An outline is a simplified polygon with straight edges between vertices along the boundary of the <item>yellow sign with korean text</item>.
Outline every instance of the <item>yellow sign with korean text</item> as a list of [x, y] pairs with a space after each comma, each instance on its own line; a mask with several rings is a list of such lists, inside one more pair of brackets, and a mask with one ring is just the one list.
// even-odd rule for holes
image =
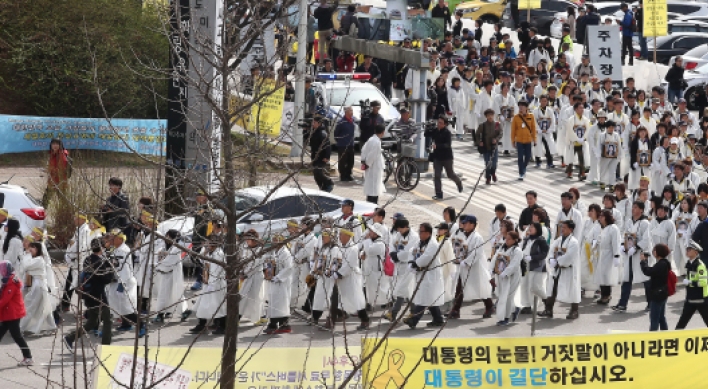
[[644, 20], [643, 23], [643, 35], [646, 37], [651, 37], [664, 36], [668, 35], [667, 12], [667, 4], [666, 0], [644, 0], [643, 5]]
[[[339, 348], [323, 347], [300, 348], [274, 347], [263, 347], [253, 346], [248, 349], [239, 350], [236, 363], [237, 375], [236, 389], [252, 388], [287, 389], [325, 387], [335, 387], [341, 384], [346, 377], [353, 376], [346, 388], [360, 388], [359, 382], [360, 372], [353, 373], [354, 365], [360, 362], [360, 347]], [[148, 354], [148, 361], [146, 365], [143, 348], [138, 349], [137, 358], [134, 358], [134, 348], [129, 346], [101, 346], [95, 389], [115, 389], [129, 387], [133, 375], [134, 387], [142, 387], [143, 378], [147, 375], [147, 384], [160, 389], [190, 389], [218, 387], [220, 376], [221, 348], [213, 348], [159, 347], [150, 347]], [[135, 359], [136, 367], [132, 368]]]
[[[519, 0], [518, 3], [518, 9], [523, 10], [532, 9], [536, 9], [541, 8], [541, 0]], [[523, 15], [521, 15], [521, 19], [522, 18], [526, 17]]]
[[248, 125], [248, 131], [253, 132], [268, 136], [275, 137], [279, 136], [283, 114], [284, 96], [285, 91], [283, 86], [277, 87], [274, 80], [266, 79], [261, 79], [256, 81], [257, 88], [259, 92], [260, 100], [251, 106], [251, 113]]
[[[545, 387], [620, 388], [665, 389], [671, 376], [678, 379], [681, 388], [705, 388], [707, 375], [703, 366], [708, 358], [708, 330], [692, 330], [577, 336], [522, 338], [476, 338], [457, 339], [391, 338], [381, 344], [364, 366], [361, 380], [365, 389], [418, 388], [518, 388]], [[368, 338], [364, 341], [362, 358], [367, 358], [380, 340]], [[679, 378], [671, 372], [684, 372]]]

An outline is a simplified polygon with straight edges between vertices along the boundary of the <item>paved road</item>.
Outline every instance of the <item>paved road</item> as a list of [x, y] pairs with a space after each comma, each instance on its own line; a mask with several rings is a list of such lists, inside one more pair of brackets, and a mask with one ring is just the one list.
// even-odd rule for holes
[[[586, 204], [598, 201], [602, 193], [595, 187], [567, 179], [560, 169], [551, 170], [530, 168], [525, 181], [517, 182], [516, 159], [501, 157], [499, 165], [499, 182], [490, 186], [480, 185], [471, 200], [468, 212], [478, 215], [483, 236], [487, 236], [487, 225], [493, 217], [493, 206], [501, 202], [505, 203], [511, 215], [517, 217], [524, 205], [524, 192], [534, 188], [539, 194], [539, 201], [554, 215], [559, 210], [559, 194], [573, 186], [578, 187]], [[456, 170], [464, 175], [465, 190], [459, 195], [450, 179], [444, 181], [445, 200], [433, 202], [430, 198], [434, 194], [432, 178], [424, 178], [416, 190], [410, 193], [399, 194], [389, 207], [389, 212], [404, 212], [413, 223], [440, 221], [442, 210], [449, 205], [460, 209], [467, 199], [483, 165], [482, 159], [469, 142], [454, 142]], [[637, 296], [631, 299], [627, 313], [616, 313], [592, 303], [591, 299], [584, 299], [580, 309], [580, 319], [571, 322], [563, 318], [568, 307], [560, 303], [556, 308], [557, 318], [540, 320], [538, 324], [538, 335], [601, 334], [613, 330], [629, 331], [644, 330], [648, 327], [648, 316], [643, 310], [645, 304], [639, 288], [635, 288]], [[23, 373], [14, 366], [18, 351], [7, 335], [0, 344], [0, 371], [9, 370], [2, 373], [5, 388], [39, 387], [45, 385], [42, 378], [48, 370], [54, 382], [61, 382], [62, 369], [66, 380], [71, 376], [72, 367], [61, 368], [62, 363], [71, 365], [74, 357], [61, 351], [60, 336], [72, 328], [74, 321], [70, 318], [55, 336], [31, 337], [28, 341], [38, 363], [35, 368], [36, 374]], [[485, 336], [496, 337], [529, 336], [531, 318], [524, 316], [510, 327], [495, 327], [496, 319], [481, 319], [483, 306], [478, 303], [463, 307], [461, 319], [450, 322], [441, 332], [441, 337], [470, 337]], [[317, 329], [296, 318], [293, 322], [294, 334], [282, 336], [266, 337], [261, 334], [262, 327], [247, 327], [242, 329], [241, 340], [245, 344], [262, 345], [267, 347], [324, 346], [332, 344], [333, 338], [331, 334]], [[186, 323], [170, 322], [164, 325], [150, 327], [149, 343], [154, 346], [189, 346], [196, 338], [186, 331], [197, 323], [193, 317]], [[337, 183], [334, 194], [364, 200], [362, 185]], [[670, 326], [675, 325], [682, 306], [683, 289], [669, 301], [667, 316]], [[424, 329], [410, 330], [404, 326], [393, 330], [393, 336], [414, 337], [430, 337], [434, 332]], [[367, 336], [376, 336], [389, 328], [389, 322], [380, 320], [381, 310], [374, 314], [374, 324]], [[195, 344], [200, 347], [220, 347], [221, 337], [207, 335], [199, 338]], [[348, 344], [358, 344], [362, 334], [355, 334], [356, 319], [351, 318], [347, 326]], [[114, 344], [131, 345], [133, 338], [123, 333], [114, 337]], [[303, 185], [314, 187], [314, 183], [309, 175], [297, 178]], [[396, 195], [393, 186], [387, 186], [387, 193], [381, 200], [387, 200]], [[339, 330], [334, 337], [334, 343], [343, 344], [343, 331]], [[696, 317], [688, 328], [700, 328], [703, 323]], [[35, 171], [27, 170], [26, 177], [38, 176]], [[619, 297], [619, 288], [614, 289], [615, 300]], [[92, 355], [87, 343], [86, 355]], [[192, 283], [185, 279], [185, 289]], [[48, 387], [61, 387], [51, 383]], [[88, 338], [92, 343], [98, 338]]]

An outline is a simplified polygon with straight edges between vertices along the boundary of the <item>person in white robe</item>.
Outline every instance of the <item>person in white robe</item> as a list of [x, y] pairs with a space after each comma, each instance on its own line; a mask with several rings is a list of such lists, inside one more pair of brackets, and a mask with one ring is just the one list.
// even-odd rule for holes
[[533, 312], [535, 299], [536, 296], [542, 301], [547, 298], [546, 289], [547, 266], [546, 261], [548, 254], [549, 246], [543, 233], [543, 228], [539, 222], [532, 222], [527, 229], [528, 236], [524, 238], [521, 246], [524, 256], [522, 264], [525, 268], [525, 273], [522, 277], [518, 293], [519, 297], [519, 301], [517, 308], [521, 314], [530, 314]]
[[373, 310], [374, 307], [384, 305], [389, 301], [390, 287], [390, 282], [389, 277], [384, 274], [384, 263], [386, 259], [388, 242], [384, 238], [389, 235], [386, 227], [379, 223], [374, 223], [369, 227], [368, 238], [370, 239], [364, 241], [364, 249], [361, 254], [362, 266], [367, 304]]
[[284, 244], [285, 238], [282, 234], [276, 234], [271, 237], [273, 245], [281, 245], [281, 246], [267, 254], [264, 259], [264, 279], [267, 283], [267, 290], [266, 299], [268, 302], [268, 306], [266, 310], [266, 315], [269, 320], [268, 325], [264, 333], [269, 335], [274, 334], [292, 333], [292, 329], [289, 323], [290, 314], [291, 288], [291, 283], [296, 281], [295, 267], [292, 253]]
[[307, 277], [310, 273], [310, 267], [313, 254], [318, 241], [313, 231], [315, 224], [315, 220], [307, 216], [299, 222], [295, 220], [288, 220], [287, 226], [289, 237], [293, 238], [289, 243], [291, 253], [293, 257], [293, 273], [291, 279], [291, 295], [290, 305], [291, 309], [297, 308], [302, 301], [303, 303], [302, 310], [309, 313], [311, 310], [311, 300], [313, 296], [306, 282]]
[[[670, 214], [670, 206], [663, 204], [657, 206], [656, 213], [656, 217], [651, 222], [650, 231], [652, 247], [658, 244], [665, 244], [670, 248], [675, 247], [677, 238], [676, 226], [669, 216]], [[672, 270], [676, 273], [678, 270], [674, 261], [674, 256], [671, 252], [667, 258], [672, 266]]]
[[552, 108], [548, 107], [548, 96], [544, 94], [539, 97], [540, 106], [533, 110], [533, 115], [537, 122], [537, 132], [539, 141], [534, 148], [534, 152], [536, 161], [536, 167], [541, 167], [541, 157], [546, 155], [546, 168], [550, 169], [555, 167], [553, 163], [553, 156], [557, 153], [555, 140], [553, 134], [556, 130], [557, 124], [555, 119], [556, 115]]
[[509, 325], [509, 321], [515, 311], [514, 297], [518, 289], [521, 278], [521, 262], [523, 259], [523, 251], [518, 247], [519, 239], [518, 232], [512, 231], [506, 234], [505, 242], [495, 254], [492, 260], [494, 267], [493, 273], [496, 275], [497, 293], [499, 297], [496, 309], [496, 315], [498, 320], [497, 325], [502, 326]]
[[650, 167], [651, 175], [651, 191], [656, 195], [660, 195], [668, 181], [668, 178], [671, 173], [671, 169], [669, 167], [667, 155], [667, 151], [669, 147], [670, 141], [670, 137], [660, 138], [660, 144], [657, 145], [652, 153], [652, 158]]
[[328, 314], [324, 328], [330, 330], [334, 328], [334, 323], [339, 317], [341, 313], [338, 307], [338, 293], [336, 285], [336, 279], [331, 276], [331, 272], [341, 255], [339, 247], [335, 241], [334, 230], [330, 229], [323, 229], [321, 233], [322, 242], [317, 248], [315, 252], [313, 264], [313, 275], [317, 280], [316, 289], [313, 301], [312, 314], [312, 319], [314, 324], [318, 324], [319, 320], [326, 310]]
[[27, 248], [21, 257], [21, 262], [24, 272], [24, 286], [23, 291], [26, 314], [20, 321], [20, 328], [23, 332], [27, 332], [38, 335], [46, 331], [53, 331], [57, 329], [52, 313], [53, 309], [52, 304], [52, 300], [47, 287], [46, 280], [46, 268], [41, 245], [29, 236], [26, 240], [27, 244]]
[[63, 320], [59, 314], [59, 310], [61, 299], [61, 295], [60, 288], [56, 280], [51, 258], [46, 245], [46, 239], [48, 238], [52, 239], [55, 237], [47, 235], [44, 229], [35, 226], [30, 233], [32, 238], [42, 246], [42, 251], [45, 264], [45, 280], [49, 291], [55, 324], [60, 324]]
[[573, 320], [579, 318], [579, 305], [581, 298], [580, 265], [580, 251], [579, 242], [572, 233], [576, 226], [574, 220], [566, 220], [562, 223], [561, 234], [552, 244], [549, 250], [548, 259], [549, 268], [547, 290], [548, 297], [545, 302], [545, 310], [539, 314], [540, 317], [553, 318], [553, 309], [556, 301], [564, 302], [571, 305], [570, 311], [565, 319]]
[[586, 138], [589, 149], [589, 161], [590, 171], [587, 178], [591, 185], [598, 185], [600, 180], [599, 165], [600, 157], [596, 151], [596, 146], [599, 142], [600, 137], [604, 134], [605, 126], [606, 128], [607, 115], [604, 110], [600, 110], [597, 114], [597, 122], [591, 126], [587, 133]]
[[503, 83], [500, 87], [500, 93], [494, 96], [493, 104], [493, 108], [498, 119], [502, 126], [502, 132], [503, 130], [501, 149], [504, 155], [509, 155], [510, 151], [514, 149], [511, 138], [511, 125], [513, 117], [518, 113], [518, 108], [516, 100], [509, 91], [509, 84]]
[[262, 246], [257, 231], [252, 229], [245, 232], [243, 237], [244, 243], [240, 249], [240, 254], [244, 261], [244, 266], [240, 275], [241, 285], [239, 292], [240, 297], [239, 306], [240, 322], [260, 323], [264, 306], [265, 296]]
[[401, 309], [405, 301], [411, 299], [414, 285], [414, 276], [408, 269], [408, 264], [411, 259], [411, 253], [418, 244], [419, 240], [418, 234], [410, 229], [410, 225], [407, 219], [402, 218], [395, 221], [394, 226], [397, 230], [391, 238], [390, 255], [395, 264], [394, 276], [392, 280], [392, 295], [394, 302], [390, 312], [385, 313], [383, 317], [393, 322]]
[[156, 289], [155, 293], [157, 297], [153, 311], [157, 312], [157, 316], [153, 321], [157, 323], [163, 323], [164, 319], [178, 315], [181, 317], [188, 307], [184, 294], [184, 278], [182, 264], [182, 259], [184, 251], [176, 245], [184, 246], [181, 241], [179, 231], [175, 230], [169, 230], [165, 236], [173, 242], [166, 241], [165, 246], [162, 252], [158, 253], [158, 262], [155, 268]]
[[563, 132], [565, 131], [566, 148], [563, 151], [565, 156], [564, 160], [567, 164], [566, 171], [567, 178], [572, 178], [573, 166], [576, 154], [577, 154], [579, 173], [579, 181], [586, 180], [585, 171], [586, 164], [585, 157], [587, 147], [586, 136], [591, 126], [589, 119], [584, 114], [584, 107], [582, 103], [575, 103], [573, 107], [574, 113], [564, 124]]
[[438, 252], [439, 244], [433, 234], [433, 226], [429, 223], [422, 223], [419, 227], [420, 240], [418, 246], [413, 249], [412, 257], [409, 263], [409, 271], [415, 274], [417, 289], [414, 293], [412, 302], [411, 315], [402, 321], [412, 329], [416, 327], [426, 308], [431, 314], [434, 319], [425, 326], [430, 327], [442, 327], [445, 323], [440, 307], [444, 301], [444, 290], [443, 273]]
[[629, 144], [630, 154], [630, 167], [628, 179], [628, 186], [629, 190], [634, 190], [639, 188], [640, 177], [650, 175], [651, 169], [650, 170], [652, 153], [648, 130], [644, 127], [638, 127], [635, 139]]
[[200, 333], [206, 329], [209, 322], [214, 322], [216, 334], [223, 334], [225, 329], [226, 321], [226, 305], [227, 285], [225, 269], [220, 264], [225, 263], [225, 255], [221, 247], [223, 243], [223, 237], [213, 234], [208, 238], [208, 242], [200, 254], [211, 260], [204, 259], [204, 276], [203, 278], [206, 282], [206, 287], [202, 289], [193, 308], [198, 319], [198, 325], [189, 330], [190, 333], [196, 334]]
[[612, 287], [618, 284], [618, 269], [621, 265], [621, 260], [620, 256], [621, 250], [621, 238], [620, 231], [615, 222], [612, 211], [613, 210], [605, 209], [600, 214], [599, 220], [601, 229], [598, 246], [598, 259], [597, 266], [594, 273], [594, 281], [600, 287], [601, 295], [597, 302], [599, 305], [608, 305], [612, 298]]
[[678, 208], [672, 214], [672, 220], [676, 229], [676, 242], [673, 248], [673, 259], [676, 265], [676, 276], [682, 276], [686, 275], [686, 265], [688, 258], [686, 254], [686, 250], [690, 241], [691, 237], [698, 226], [699, 222], [698, 214], [694, 210], [694, 200], [690, 197], [686, 196], [681, 201]]
[[618, 304], [611, 308], [615, 311], [622, 312], [626, 311], [633, 284], [644, 283], [645, 297], [649, 304], [649, 297], [648, 293], [649, 283], [649, 278], [641, 270], [640, 264], [641, 260], [641, 254], [650, 252], [653, 247], [650, 232], [650, 224], [644, 215], [644, 203], [639, 201], [632, 204], [631, 218], [626, 223], [624, 234], [624, 239], [621, 248], [623, 263], [621, 294]]
[[89, 240], [90, 229], [87, 223], [87, 216], [83, 214], [77, 214], [74, 218], [76, 229], [74, 234], [70, 241], [69, 245], [66, 250], [65, 261], [69, 265], [69, 269], [64, 287], [64, 294], [62, 298], [62, 311], [68, 312], [71, 305], [71, 301], [74, 290], [78, 285], [79, 270], [83, 263], [83, 259], [90, 255], [89, 247], [90, 245], [90, 238]]
[[360, 325], [355, 328], [359, 331], [368, 330], [370, 323], [368, 314], [366, 310], [366, 303], [363, 288], [363, 283], [361, 270], [359, 266], [359, 247], [353, 242], [354, 232], [352, 230], [359, 227], [350, 225], [340, 228], [339, 232], [340, 250], [335, 265], [331, 272], [330, 277], [334, 279], [337, 286], [339, 306], [344, 312], [352, 314], [356, 312], [360, 320]]
[[615, 132], [615, 123], [612, 121], [606, 121], [605, 134], [601, 134], [598, 138], [598, 142], [595, 146], [595, 154], [599, 161], [599, 166], [598, 170], [599, 176], [600, 188], [604, 191], [607, 185], [612, 192], [616, 179], [616, 171], [621, 155], [621, 139], [619, 134]]
[[[130, 254], [130, 249], [126, 243], [126, 237], [121, 230], [117, 228], [109, 232], [107, 239], [107, 243], [109, 247], [108, 255], [112, 265], [115, 276], [114, 281], [106, 287], [107, 299], [112, 312], [121, 317], [121, 325], [115, 330], [119, 332], [133, 330], [133, 325], [137, 323], [137, 304], [138, 300], [137, 291], [137, 282], [133, 270], [133, 263]], [[143, 321], [139, 334], [144, 336], [145, 330], [145, 324]]]
[[386, 191], [383, 180], [384, 172], [384, 160], [381, 145], [381, 138], [384, 136], [385, 128], [382, 124], [375, 126], [375, 136], [370, 137], [363, 146], [361, 150], [361, 163], [364, 170], [364, 193], [368, 201], [377, 205], [379, 196]]
[[599, 297], [598, 285], [594, 282], [594, 273], [597, 269], [598, 255], [598, 245], [601, 228], [598, 220], [601, 210], [597, 204], [593, 204], [589, 208], [586, 219], [584, 217], [583, 237], [580, 243], [581, 257], [580, 269], [581, 275], [581, 293], [588, 291], [596, 291], [597, 296]]
[[436, 239], [440, 247], [439, 252], [439, 258], [443, 273], [443, 281], [445, 291], [443, 305], [443, 311], [454, 300], [455, 294], [455, 287], [454, 285], [457, 278], [458, 265], [455, 264], [455, 257], [454, 252], [449, 234], [450, 224], [443, 222], [436, 226]]

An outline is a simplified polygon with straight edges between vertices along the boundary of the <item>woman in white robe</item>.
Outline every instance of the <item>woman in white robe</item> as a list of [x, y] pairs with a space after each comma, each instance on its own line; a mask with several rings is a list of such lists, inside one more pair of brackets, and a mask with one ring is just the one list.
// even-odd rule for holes
[[39, 334], [45, 331], [53, 331], [57, 328], [52, 314], [53, 308], [51, 302], [52, 300], [47, 287], [46, 280], [46, 269], [41, 244], [33, 241], [32, 237], [28, 237], [28, 244], [27, 251], [21, 256], [21, 261], [24, 272], [24, 287], [23, 292], [24, 296], [25, 308], [27, 315], [20, 320], [20, 329], [24, 332]]
[[[645, 297], [649, 303], [649, 297], [646, 292], [649, 286], [646, 282], [650, 279], [642, 272], [640, 264], [642, 253], [649, 252], [653, 247], [650, 234], [650, 223], [643, 215], [644, 209], [640, 208], [642, 206], [633, 206], [633, 213], [625, 225], [623, 243], [621, 247], [623, 262], [621, 279], [622, 283], [620, 300], [616, 306], [611, 308], [616, 311], [626, 311], [633, 284], [643, 283], [645, 290]], [[650, 258], [650, 265], [654, 264]]]
[[601, 211], [600, 207], [596, 204], [592, 204], [589, 208], [587, 212], [588, 217], [584, 219], [583, 236], [580, 249], [581, 251], [580, 272], [581, 276], [581, 284], [582, 292], [587, 291], [596, 291], [598, 287], [594, 279], [594, 273], [597, 269], [598, 261], [598, 243], [601, 231], [601, 227], [598, 218]]
[[510, 151], [514, 149], [511, 140], [511, 127], [512, 119], [518, 112], [518, 108], [516, 100], [509, 91], [509, 84], [503, 83], [500, 88], [500, 93], [493, 97], [493, 107], [496, 116], [502, 125], [503, 132], [501, 149], [505, 155], [508, 155]]
[[594, 273], [594, 281], [600, 288], [601, 292], [601, 296], [597, 303], [603, 305], [608, 305], [612, 298], [612, 287], [618, 284], [618, 269], [621, 265], [620, 253], [621, 241], [620, 231], [615, 222], [613, 215], [612, 210], [606, 209], [601, 212], [599, 219], [601, 230], [598, 246], [598, 259], [597, 266]]
[[[294, 263], [292, 255], [285, 245], [273, 251], [265, 258], [264, 267], [265, 281], [268, 281], [268, 295], [267, 293], [268, 307], [266, 312], [269, 322], [267, 329], [263, 332], [270, 334], [290, 333], [292, 330], [289, 324], [291, 292], [291, 282], [294, 282]], [[273, 244], [280, 244], [285, 238], [280, 235], [276, 235], [272, 238]]]
[[661, 138], [661, 145], [655, 148], [652, 154], [652, 159], [650, 167], [651, 175], [650, 187], [652, 192], [657, 195], [661, 194], [668, 180], [669, 175], [671, 171], [669, 168], [666, 149], [668, 149], [670, 141], [670, 137]]
[[[194, 308], [196, 316], [199, 320], [198, 325], [190, 330], [191, 333], [200, 333], [205, 329], [208, 322], [213, 320], [217, 328], [216, 332], [221, 332], [225, 329], [226, 306], [226, 291], [227, 287], [225, 269], [217, 263], [225, 261], [225, 255], [223, 251], [219, 246], [219, 239], [212, 235], [208, 244], [208, 248], [203, 249], [201, 253], [217, 262], [205, 261], [204, 268], [206, 285], [197, 299]], [[288, 305], [289, 300], [284, 303]]]
[[334, 328], [334, 322], [337, 318], [338, 314], [338, 307], [334, 306], [332, 301], [332, 297], [335, 290], [336, 280], [331, 277], [331, 270], [336, 262], [341, 256], [339, 246], [334, 242], [333, 231], [329, 229], [321, 232], [322, 243], [317, 248], [314, 255], [313, 274], [317, 279], [317, 281], [312, 309], [312, 318], [314, 323], [317, 324], [322, 315], [326, 310], [329, 314], [326, 321], [325, 328], [330, 329]]
[[121, 331], [129, 331], [133, 328], [130, 321], [137, 321], [137, 281], [134, 275], [132, 259], [130, 255], [130, 248], [125, 243], [126, 237], [122, 232], [113, 230], [109, 236], [111, 245], [113, 249], [110, 256], [113, 262], [113, 269], [115, 273], [115, 281], [106, 287], [107, 299], [113, 313], [118, 315], [124, 317], [122, 325], [116, 330]]
[[155, 322], [162, 323], [165, 319], [176, 314], [181, 316], [188, 308], [187, 302], [184, 296], [184, 278], [182, 264], [182, 256], [184, 252], [174, 244], [180, 244], [180, 233], [176, 230], [169, 230], [166, 235], [168, 239], [172, 239], [173, 243], [166, 242], [164, 250], [158, 256], [158, 262], [155, 268], [156, 288], [155, 292], [157, 299], [153, 310], [158, 313]]
[[679, 205], [679, 209], [675, 210], [672, 215], [672, 220], [676, 229], [676, 242], [673, 248], [673, 257], [676, 267], [675, 271], [677, 276], [682, 276], [686, 275], [686, 271], [685, 267], [688, 259], [686, 255], [686, 249], [691, 238], [699, 223], [699, 219], [697, 214], [694, 210], [694, 200], [689, 197], [684, 197]]
[[388, 236], [386, 227], [379, 223], [373, 223], [369, 229], [369, 239], [365, 241], [363, 253], [361, 255], [367, 303], [373, 307], [384, 305], [389, 301], [390, 293], [390, 277], [385, 275], [383, 269], [386, 258], [387, 250], [387, 242], [384, 241], [384, 237]]
[[[50, 294], [52, 309], [58, 307], [62, 297], [60, 288], [57, 282], [52, 264], [52, 260], [46, 246], [46, 240], [47, 236], [45, 231], [38, 227], [34, 227], [31, 232], [31, 236], [34, 240], [36, 242], [40, 243], [45, 263], [45, 280]], [[57, 312], [55, 315], [55, 322], [62, 322], [61, 318]]]
[[555, 239], [548, 251], [549, 255], [548, 259], [549, 267], [547, 289], [548, 298], [546, 300], [546, 309], [538, 316], [552, 318], [553, 316], [553, 308], [556, 301], [564, 302], [572, 305], [570, 311], [565, 319], [577, 319], [579, 315], [578, 310], [581, 299], [580, 270], [580, 250], [579, 243], [573, 234], [573, 228], [575, 228], [575, 224], [571, 219], [563, 222], [560, 236]]
[[[456, 235], [459, 229], [459, 225], [456, 221], [456, 211], [454, 207], [446, 207], [443, 211], [443, 217], [444, 223], [446, 223], [449, 229], [446, 233], [452, 250], [452, 258], [450, 263], [446, 263], [447, 254], [445, 254], [446, 257], [441, 259], [442, 263], [447, 267], [447, 270], [444, 269], [445, 274], [449, 275], [449, 277], [445, 279], [445, 302], [447, 303], [453, 300], [455, 296], [458, 276], [459, 272], [459, 266], [455, 258], [453, 237]], [[476, 126], [471, 128], [477, 129]], [[444, 246], [443, 250], [447, 250]]]
[[363, 283], [361, 270], [359, 266], [359, 251], [358, 246], [351, 240], [355, 237], [353, 231], [347, 228], [343, 228], [339, 230], [340, 236], [340, 245], [339, 256], [337, 262], [337, 268], [332, 271], [331, 277], [335, 279], [337, 287], [340, 307], [344, 312], [352, 314], [356, 312], [361, 322], [356, 330], [367, 330], [369, 327], [369, 317], [366, 310], [366, 303], [363, 291]]
[[[635, 190], [639, 188], [639, 181], [642, 176], [649, 176], [651, 173], [651, 159], [645, 159], [645, 156], [651, 156], [652, 154], [651, 146], [647, 129], [643, 127], [638, 127], [635, 139], [629, 144], [630, 154], [630, 162], [631, 162], [628, 179], [628, 189], [631, 191]], [[643, 158], [639, 158], [640, 154]]]
[[521, 263], [523, 256], [522, 250], [518, 247], [519, 239], [518, 233], [512, 231], [506, 234], [505, 242], [495, 254], [491, 261], [494, 263], [494, 273], [497, 279], [497, 294], [499, 297], [497, 304], [496, 313], [498, 321], [497, 326], [505, 326], [509, 324], [509, 320], [515, 311], [514, 297], [518, 289], [521, 278]]
[[[657, 207], [656, 213], [656, 217], [651, 221], [650, 230], [652, 247], [658, 244], [665, 244], [670, 248], [675, 247], [677, 238], [676, 228], [673, 221], [669, 218], [670, 206], [662, 204]], [[672, 269], [675, 273], [679, 272], [674, 261], [674, 253], [671, 253], [667, 258], [672, 265]]]
[[368, 201], [376, 204], [380, 195], [385, 191], [383, 180], [384, 170], [384, 162], [381, 145], [381, 138], [384, 134], [383, 129], [379, 128], [378, 133], [368, 139], [361, 149], [361, 165], [366, 167], [364, 171], [364, 193]]
[[239, 305], [240, 320], [246, 320], [255, 323], [260, 320], [263, 310], [265, 298], [264, 291], [263, 256], [261, 252], [261, 247], [258, 240], [258, 233], [254, 230], [249, 230], [244, 235], [245, 242], [241, 247], [241, 252], [244, 263], [243, 274], [241, 275], [242, 283], [239, 292], [241, 298]]

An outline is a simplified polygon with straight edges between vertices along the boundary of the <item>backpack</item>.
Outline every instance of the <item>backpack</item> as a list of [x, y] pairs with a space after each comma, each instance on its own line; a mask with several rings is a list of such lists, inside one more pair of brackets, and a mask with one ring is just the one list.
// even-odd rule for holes
[[669, 269], [667, 279], [667, 288], [668, 296], [673, 296], [676, 292], [677, 277], [673, 270]]
[[386, 276], [392, 276], [394, 275], [395, 265], [390, 255], [389, 248], [390, 247], [386, 246], [385, 260], [384, 261], [383, 271]]

